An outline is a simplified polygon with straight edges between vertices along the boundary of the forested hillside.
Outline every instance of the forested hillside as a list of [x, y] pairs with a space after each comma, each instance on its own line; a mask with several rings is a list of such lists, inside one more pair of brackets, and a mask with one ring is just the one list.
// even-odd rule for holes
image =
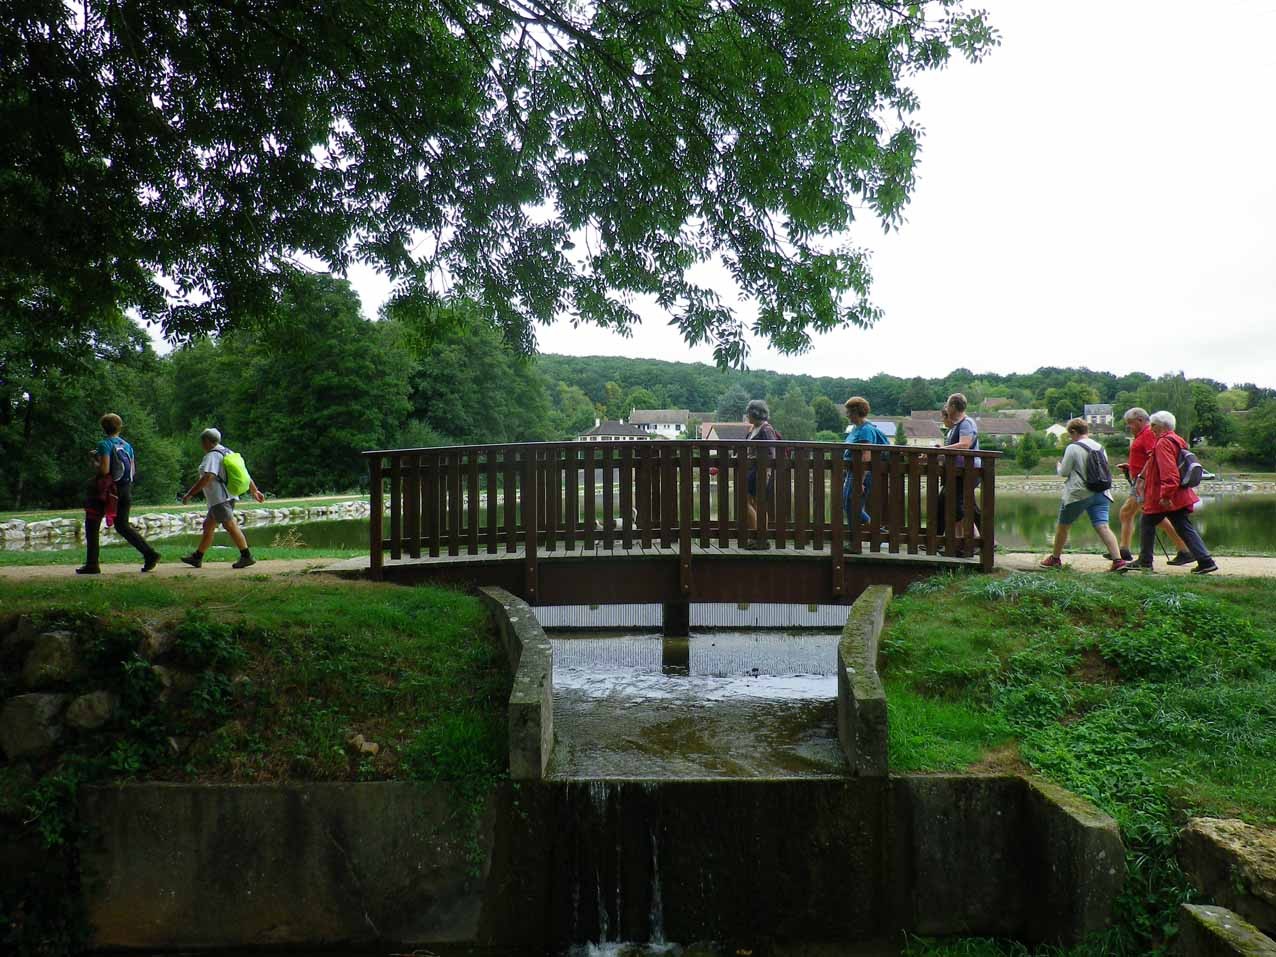
[[1257, 467], [1276, 467], [1276, 390], [1255, 385], [1064, 368], [1044, 367], [1030, 373], [999, 375], [958, 369], [939, 380], [879, 374], [867, 379], [816, 377], [622, 357], [521, 356], [472, 309], [454, 304], [427, 309], [388, 306], [376, 322], [362, 316], [357, 295], [346, 281], [318, 274], [291, 283], [278, 318], [246, 324], [218, 339], [199, 338], [163, 356], [156, 354], [146, 333], [121, 315], [89, 336], [42, 342], [0, 333], [0, 510], [77, 505], [90, 469], [90, 451], [100, 436], [97, 420], [106, 410], [120, 413], [140, 463], [136, 498], [143, 503], [167, 502], [193, 480], [202, 428], [221, 428], [227, 445], [244, 453], [260, 486], [279, 495], [355, 490], [367, 483], [362, 451], [370, 448], [565, 439], [587, 430], [597, 417], [624, 418], [632, 408], [684, 408], [723, 420], [738, 420], [749, 398], [765, 397], [785, 438], [838, 440], [843, 422], [839, 405], [853, 393], [868, 397], [876, 414], [895, 415], [937, 407], [951, 391], [964, 391], [976, 408], [989, 401], [1042, 410], [1036, 426], [1077, 413], [1087, 401], [1172, 409], [1183, 431], [1207, 442], [1214, 455]]

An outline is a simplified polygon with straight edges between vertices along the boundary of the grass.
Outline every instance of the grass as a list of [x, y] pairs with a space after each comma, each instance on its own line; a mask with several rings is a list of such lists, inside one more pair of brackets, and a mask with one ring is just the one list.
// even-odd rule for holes
[[[0, 604], [8, 611], [33, 613], [48, 622], [102, 619], [85, 633], [116, 636], [97, 673], [83, 687], [111, 687], [127, 699], [131, 686], [125, 672], [139, 661], [132, 654], [138, 620], [177, 631], [177, 665], [196, 677], [187, 707], [157, 714], [146, 686], [141, 687], [142, 703], [116, 733], [82, 738], [77, 760], [120, 765], [111, 776], [174, 780], [231, 781], [398, 779], [485, 781], [504, 772], [505, 708], [510, 680], [495, 636], [479, 601], [454, 590], [252, 575], [240, 582], [202, 582], [197, 579], [0, 582]], [[375, 759], [350, 755], [346, 739], [356, 732], [382, 746]], [[179, 755], [172, 754], [169, 737], [190, 745]], [[117, 750], [137, 752], [136, 760], [121, 763]]]
[[[968, 578], [938, 577], [915, 586], [892, 603], [883, 642], [883, 675], [890, 709], [892, 769], [922, 771], [960, 770], [985, 765], [1023, 766], [1087, 797], [1118, 820], [1129, 851], [1130, 876], [1115, 931], [1073, 954], [1157, 953], [1172, 933], [1175, 906], [1190, 893], [1171, 855], [1178, 830], [1188, 815], [1235, 816], [1260, 825], [1276, 825], [1276, 611], [1267, 581], [1241, 580], [1122, 579], [1066, 573]], [[910, 943], [910, 954], [1010, 954], [1027, 952], [998, 942], [967, 941], [956, 944]]]

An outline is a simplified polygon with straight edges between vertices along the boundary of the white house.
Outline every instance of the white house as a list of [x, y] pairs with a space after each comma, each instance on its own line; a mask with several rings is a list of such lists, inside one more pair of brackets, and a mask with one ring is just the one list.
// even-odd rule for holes
[[603, 421], [596, 419], [595, 427], [577, 436], [577, 441], [586, 442], [627, 441], [650, 441], [657, 437], [635, 426], [623, 422], [611, 421]]
[[1088, 425], [1105, 425], [1112, 426], [1114, 422], [1114, 412], [1112, 404], [1104, 403], [1100, 404], [1085, 404], [1083, 410], [1083, 417]]
[[691, 415], [687, 409], [657, 410], [633, 409], [629, 415], [628, 423], [647, 433], [666, 439], [675, 439], [687, 430]]

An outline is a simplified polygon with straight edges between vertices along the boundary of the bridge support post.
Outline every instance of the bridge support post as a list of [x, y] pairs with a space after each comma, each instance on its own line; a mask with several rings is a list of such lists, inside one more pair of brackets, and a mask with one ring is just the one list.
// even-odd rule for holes
[[668, 601], [663, 603], [662, 628], [662, 634], [667, 637], [685, 637], [689, 636], [690, 620], [690, 603], [686, 601]]

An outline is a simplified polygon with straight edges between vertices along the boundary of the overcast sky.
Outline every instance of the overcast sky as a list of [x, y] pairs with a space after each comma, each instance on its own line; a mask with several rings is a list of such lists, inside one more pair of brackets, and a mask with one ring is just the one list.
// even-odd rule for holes
[[[818, 375], [866, 376], [879, 372], [937, 377], [959, 366], [994, 372], [1029, 371], [1043, 365], [1082, 365], [1120, 373], [1184, 371], [1189, 375], [1276, 385], [1276, 47], [1276, 0], [1080, 0], [1048, 4], [1024, 0], [976, 0], [1000, 31], [1003, 45], [978, 66], [960, 63], [916, 80], [925, 132], [919, 178], [903, 229], [887, 236], [867, 220], [853, 241], [873, 249], [874, 298], [887, 315], [873, 331], [849, 329], [823, 336], [805, 356], [781, 356], [755, 339], [749, 366]], [[713, 361], [710, 348], [689, 350], [658, 308], [651, 308], [632, 339], [564, 323], [539, 330], [540, 351]], [[387, 288], [376, 276], [352, 274], [369, 314], [375, 315]]]

